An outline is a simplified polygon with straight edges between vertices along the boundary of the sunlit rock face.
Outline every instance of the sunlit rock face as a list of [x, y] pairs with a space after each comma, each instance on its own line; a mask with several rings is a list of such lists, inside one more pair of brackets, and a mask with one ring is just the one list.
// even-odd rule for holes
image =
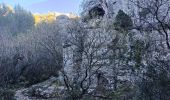
[[62, 18], [59, 16], [67, 16], [64, 18], [68, 17], [70, 19], [75, 19], [80, 18], [76, 15], [71, 13], [62, 13], [54, 12], [50, 12], [46, 14], [40, 14], [38, 13], [34, 14], [35, 23], [38, 24], [42, 22], [46, 22], [51, 23], [55, 21], [59, 18]]

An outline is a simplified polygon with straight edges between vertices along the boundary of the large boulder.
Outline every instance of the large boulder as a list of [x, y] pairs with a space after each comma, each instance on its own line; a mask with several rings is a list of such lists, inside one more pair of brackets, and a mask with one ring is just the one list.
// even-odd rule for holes
[[60, 86], [60, 83], [57, 78], [53, 77], [51, 78], [50, 79], [46, 81], [32, 86], [28, 88], [22, 89], [17, 91], [15, 95], [16, 100], [24, 100], [22, 99], [27, 100], [42, 100], [46, 99], [51, 100], [56, 100], [57, 97], [57, 100], [61, 100], [58, 98], [62, 98], [63, 94], [64, 94], [65, 90], [64, 86]]

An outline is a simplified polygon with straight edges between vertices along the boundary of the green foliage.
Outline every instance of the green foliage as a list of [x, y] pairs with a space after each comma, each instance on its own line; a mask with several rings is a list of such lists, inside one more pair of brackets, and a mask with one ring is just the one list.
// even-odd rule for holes
[[11, 89], [4, 89], [0, 88], [0, 100], [15, 100], [14, 97], [15, 91]]
[[136, 63], [136, 67], [139, 68], [141, 64], [143, 54], [144, 48], [144, 43], [141, 41], [138, 40], [136, 41], [135, 42], [132, 49], [134, 50], [133, 55], [133, 59], [134, 59]]
[[34, 18], [32, 14], [32, 13], [29, 12], [25, 10], [20, 6], [19, 5], [14, 8], [14, 9], [9, 6], [8, 6], [5, 4], [0, 4], [0, 24], [1, 32], [3, 33], [7, 31], [12, 34], [15, 35], [19, 33], [25, 33], [29, 30], [33, 28], [35, 23]]
[[120, 30], [126, 30], [124, 31], [131, 29], [133, 27], [133, 23], [131, 17], [126, 14], [126, 13], [121, 10], [119, 10], [118, 14], [116, 16], [114, 25], [116, 30], [122, 31]]
[[139, 12], [139, 16], [142, 18], [146, 18], [146, 17], [150, 12], [148, 8], [143, 8], [141, 12]]

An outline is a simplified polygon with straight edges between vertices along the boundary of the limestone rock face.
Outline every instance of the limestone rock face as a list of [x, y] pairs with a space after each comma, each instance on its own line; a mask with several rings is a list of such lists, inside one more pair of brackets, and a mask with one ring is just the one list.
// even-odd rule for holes
[[[95, 14], [97, 14], [99, 14], [95, 16], [97, 16], [101, 15], [101, 17], [106, 17], [107, 18], [111, 17], [114, 13], [114, 6], [116, 3], [116, 1], [114, 0], [87, 0], [84, 5], [83, 11], [82, 15], [86, 17], [89, 16], [91, 17], [93, 11], [94, 12], [95, 10]], [[92, 17], [93, 19], [95, 15]], [[102, 10], [102, 15], [101, 13]]]
[[62, 98], [63, 93], [64, 95], [65, 88], [62, 86], [57, 86], [60, 84], [57, 82], [57, 78], [52, 77], [52, 78], [44, 82], [37, 84], [25, 89], [18, 90], [15, 95], [16, 100], [42, 100], [46, 99], [51, 100], [60, 100], [60, 98]]
[[[84, 4], [83, 5], [84, 8], [83, 9], [82, 16], [84, 16], [86, 20], [89, 19], [93, 18], [97, 16], [97, 18], [100, 14], [101, 16], [101, 17], [105, 17], [106, 19], [110, 18], [115, 17], [119, 10], [122, 10], [128, 14], [131, 12], [137, 12], [138, 10], [136, 7], [135, 9], [131, 1], [129, 0], [85, 0]], [[94, 10], [96, 15], [92, 16], [92, 11], [94, 12]], [[101, 11], [103, 11], [102, 14], [101, 13]], [[135, 1], [137, 0], [132, 0]], [[99, 9], [96, 9], [97, 8]]]

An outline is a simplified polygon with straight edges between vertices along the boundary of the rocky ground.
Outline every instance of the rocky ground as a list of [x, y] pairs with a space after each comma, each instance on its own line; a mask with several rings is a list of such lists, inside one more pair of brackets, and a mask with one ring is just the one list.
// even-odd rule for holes
[[18, 100], [63, 100], [61, 99], [63, 94], [64, 94], [64, 90], [65, 90], [64, 86], [60, 86], [59, 82], [57, 81], [58, 79], [53, 77], [48, 80], [46, 80], [46, 81], [32, 86], [28, 88], [24, 88], [17, 91], [16, 90], [15, 99]]

